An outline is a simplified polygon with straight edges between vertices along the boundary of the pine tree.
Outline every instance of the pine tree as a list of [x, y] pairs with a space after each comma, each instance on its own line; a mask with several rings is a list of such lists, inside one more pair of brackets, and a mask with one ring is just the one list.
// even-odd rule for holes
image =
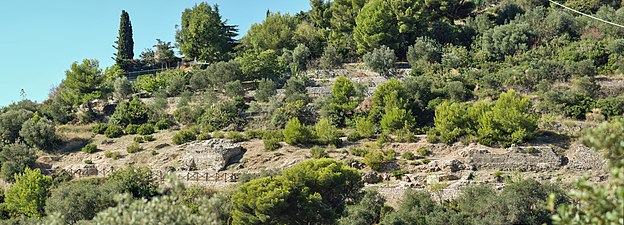
[[134, 48], [134, 44], [132, 30], [132, 26], [129, 15], [124, 9], [122, 12], [120, 19], [120, 23], [118, 39], [115, 43], [117, 45], [113, 47], [117, 49], [115, 56], [116, 63], [122, 67], [122, 69], [127, 70], [128, 61], [133, 59], [134, 55], [133, 48]]

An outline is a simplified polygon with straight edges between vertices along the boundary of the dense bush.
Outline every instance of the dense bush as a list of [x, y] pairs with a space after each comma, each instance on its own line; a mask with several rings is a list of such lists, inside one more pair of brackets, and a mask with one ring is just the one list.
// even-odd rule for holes
[[0, 171], [2, 176], [2, 179], [8, 182], [13, 182], [15, 174], [21, 173], [27, 168], [35, 168], [36, 154], [35, 150], [30, 148], [26, 145], [22, 143], [13, 143], [2, 147], [2, 151], [0, 153], [0, 162], [2, 163]]
[[177, 122], [183, 125], [188, 125], [196, 123], [198, 119], [204, 112], [203, 108], [199, 107], [193, 107], [185, 106], [177, 109], [176, 110], [173, 115], [174, 117]]
[[335, 69], [339, 68], [342, 64], [343, 59], [341, 54], [336, 47], [332, 46], [329, 46], [324, 49], [322, 56], [319, 59], [319, 67], [323, 69]]
[[182, 130], [173, 136], [172, 140], [174, 144], [179, 145], [188, 142], [193, 141], [197, 139], [196, 132], [189, 130]]
[[86, 145], [81, 149], [82, 152], [90, 154], [95, 152], [99, 149], [97, 149], [97, 145], [92, 143], [90, 143]]
[[231, 98], [242, 97], [244, 97], [245, 93], [245, 90], [239, 80], [235, 80], [237, 81], [232, 81], [225, 84], [224, 88], [225, 92], [225, 95]]
[[114, 91], [113, 95], [116, 99], [123, 100], [127, 99], [128, 97], [134, 93], [134, 90], [131, 82], [125, 77], [121, 77], [114, 80], [113, 87], [114, 87]]
[[386, 75], [390, 69], [394, 67], [394, 63], [396, 62], [397, 58], [393, 50], [386, 46], [382, 46], [370, 52], [365, 54], [363, 58], [364, 62], [368, 68], [374, 71], [383, 75]]
[[269, 79], [265, 78], [259, 81], [257, 90], [255, 92], [255, 97], [257, 101], [262, 102], [268, 102], [268, 101], [271, 97], [275, 96], [277, 92], [276, 90], [277, 88], [275, 82]]
[[41, 173], [39, 169], [31, 170], [30, 168], [26, 168], [23, 173], [17, 174], [15, 176], [15, 183], [5, 192], [5, 203], [6, 209], [14, 215], [30, 217], [41, 217], [44, 213], [44, 207], [49, 194], [49, 190], [52, 184], [52, 179], [50, 176], [46, 176]]
[[107, 138], [117, 138], [123, 136], [124, 132], [122, 128], [122, 127], [115, 125], [109, 125], [106, 130], [104, 134]]
[[137, 134], [142, 135], [149, 135], [154, 133], [155, 131], [154, 125], [153, 125], [149, 123], [145, 123], [147, 124], [142, 124], [137, 130]]
[[329, 158], [329, 154], [325, 151], [326, 150], [317, 146], [316, 146], [310, 149], [310, 151], [311, 157], [315, 159], [325, 158]]
[[236, 59], [240, 62], [241, 71], [244, 76], [244, 80], [269, 79], [279, 77], [285, 71], [286, 67], [285, 63], [281, 63], [277, 54], [279, 54], [274, 50], [265, 50], [259, 53], [253, 52], [245, 52], [242, 56]]
[[148, 198], [156, 195], [158, 186], [152, 177], [152, 173], [150, 169], [146, 167], [141, 167], [129, 166], [129, 167], [122, 169], [114, 171], [109, 177], [107, 182], [111, 184], [114, 188], [116, 190], [123, 193], [128, 193], [137, 198]]
[[93, 133], [97, 134], [101, 134], [103, 135], [108, 128], [108, 124], [104, 124], [100, 123], [101, 124], [97, 124], [93, 126], [92, 131]]
[[382, 165], [384, 162], [384, 155], [382, 152], [376, 151], [375, 151], [367, 153], [364, 157], [364, 161], [363, 159], [364, 164], [371, 168], [372, 170], [376, 170], [376, 171], [380, 170]]
[[431, 63], [440, 63], [442, 55], [442, 49], [439, 43], [434, 40], [427, 37], [418, 37], [414, 45], [409, 47], [407, 53], [407, 59], [409, 63], [413, 69], [426, 66]]
[[150, 114], [150, 110], [147, 105], [137, 98], [133, 98], [132, 100], [123, 102], [119, 104], [116, 108], [115, 112], [111, 116], [109, 122], [111, 124], [119, 125], [124, 127], [130, 124], [142, 124], [147, 122]]
[[139, 129], [140, 125], [134, 124], [130, 124], [126, 126], [125, 131], [124, 129], [125, 134], [131, 135], [133, 134], [137, 134], [137, 130]]
[[130, 154], [140, 152], [144, 150], [139, 144], [135, 143], [131, 145], [126, 148], [126, 151]]
[[10, 110], [0, 114], [0, 134], [2, 139], [4, 143], [14, 143], [19, 137], [19, 133], [22, 128], [22, 125], [27, 121], [33, 117], [33, 112], [23, 109], [17, 109], [15, 110]]
[[33, 117], [25, 122], [19, 132], [19, 134], [23, 141], [30, 146], [40, 149], [44, 150], [48, 150], [52, 148], [57, 139], [55, 126], [53, 122], [44, 117], [40, 117], [38, 113], [35, 113]]
[[170, 128], [171, 126], [171, 122], [167, 119], [162, 119], [157, 122], [156, 121], [155, 128], [158, 130], [166, 130]]
[[324, 118], [320, 120], [319, 120], [315, 126], [315, 135], [317, 139], [320, 144], [332, 144], [339, 147], [342, 141], [339, 139], [339, 135], [340, 131], [333, 125], [331, 123], [328, 119]]
[[272, 151], [277, 149], [281, 147], [280, 143], [283, 139], [284, 138], [282, 132], [276, 131], [268, 131], [264, 133], [262, 138], [265, 150], [268, 151]]
[[57, 214], [61, 216], [66, 224], [73, 224], [81, 220], [90, 220], [99, 212], [107, 208], [117, 205], [113, 199], [117, 193], [108, 185], [102, 185], [93, 180], [84, 180], [73, 183], [69, 183], [52, 190], [49, 198], [46, 202], [45, 211], [48, 215], [52, 215]]
[[362, 186], [360, 175], [358, 171], [343, 164], [329, 159], [318, 159], [304, 162], [283, 172], [282, 176], [260, 178], [243, 184], [237, 192], [233, 194], [232, 200], [234, 207], [232, 214], [233, 224], [249, 224], [264, 223], [287, 224], [316, 224], [320, 223], [331, 224], [343, 210], [346, 202], [352, 200]]
[[310, 130], [307, 127], [300, 123], [299, 119], [295, 118], [289, 120], [285, 127], [283, 131], [284, 141], [287, 143], [292, 145], [309, 143], [311, 138]]
[[338, 224], [343, 225], [360, 225], [379, 224], [381, 216], [382, 210], [384, 206], [385, 201], [384, 197], [375, 191], [367, 190], [362, 197], [356, 204], [352, 205], [348, 205], [345, 210], [345, 215], [338, 220]]
[[205, 89], [212, 87], [220, 88], [219, 85], [238, 80], [242, 80], [242, 76], [241, 65], [236, 61], [232, 60], [227, 62], [218, 62], [210, 65], [206, 70], [194, 72], [190, 80], [191, 87], [196, 90]]
[[376, 132], [376, 129], [374, 123], [372, 123], [369, 119], [363, 117], [356, 120], [356, 132], [362, 137], [366, 138], [370, 138], [374, 136]]

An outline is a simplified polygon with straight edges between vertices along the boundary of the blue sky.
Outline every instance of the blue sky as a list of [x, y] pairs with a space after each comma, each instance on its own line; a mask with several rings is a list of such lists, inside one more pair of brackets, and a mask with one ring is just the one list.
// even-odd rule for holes
[[[175, 25], [180, 24], [181, 11], [203, 1], [162, 0], [136, 1], [109, 0], [101, 1], [37, 0], [35, 1], [1, 1], [0, 6], [0, 107], [20, 100], [20, 90], [24, 88], [27, 98], [40, 102], [46, 99], [50, 89], [61, 82], [64, 77], [64, 71], [68, 69], [72, 62], [87, 58], [99, 60], [102, 69], [113, 64], [112, 56], [115, 50], [112, 46], [117, 36], [121, 9], [129, 12], [133, 28], [135, 47], [135, 58], [146, 48], [153, 46], [157, 38], [174, 43]], [[219, 5], [222, 16], [232, 24], [239, 25], [241, 37], [253, 23], [261, 22], [264, 18], [267, 10], [293, 13], [309, 10], [309, 0], [215, 0], [206, 2]]]

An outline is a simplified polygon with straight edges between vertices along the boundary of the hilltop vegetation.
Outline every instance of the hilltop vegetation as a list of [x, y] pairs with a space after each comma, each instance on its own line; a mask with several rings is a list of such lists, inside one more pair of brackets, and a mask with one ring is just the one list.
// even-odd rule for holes
[[[51, 91], [49, 99], [40, 104], [25, 99], [0, 110], [0, 177], [10, 184], [0, 199], [0, 219], [9, 224], [414, 224], [622, 224], [624, 201], [622, 156], [624, 101], [624, 29], [571, 13], [545, 1], [514, 0], [502, 1], [476, 0], [457, 1], [383, 0], [310, 0], [312, 10], [294, 15], [268, 11], [264, 21], [254, 24], [239, 41], [237, 28], [221, 16], [218, 6], [202, 3], [183, 11], [174, 44], [158, 39], [153, 49], [147, 49], [135, 60], [129, 12], [122, 11], [115, 55], [116, 64], [103, 70], [95, 58], [72, 63], [60, 85]], [[447, 146], [476, 143], [493, 148], [508, 148], [520, 154], [540, 155], [533, 145], [548, 144], [567, 147], [573, 142], [581, 142], [603, 153], [610, 175], [591, 180], [603, 181], [595, 185], [584, 179], [571, 186], [554, 179], [537, 180], [502, 175], [500, 170], [492, 174], [501, 186], [471, 182], [452, 199], [442, 199], [445, 182], [434, 182], [419, 190], [407, 189], [400, 204], [392, 204], [373, 188], [365, 188], [363, 175], [382, 173], [400, 180], [412, 168], [426, 169], [433, 151], [424, 148], [395, 151], [398, 145], [417, 142]], [[303, 149], [310, 160], [285, 162], [282, 170], [264, 170], [229, 189], [211, 189], [183, 184], [173, 176], [161, 185], [154, 180], [147, 163], [119, 169], [106, 178], [76, 178], [62, 171], [49, 174], [41, 158], [56, 156], [70, 158], [80, 151], [82, 164], [92, 165], [94, 160], [113, 162], [128, 157], [127, 164], [140, 164], [158, 156], [166, 146], [184, 147], [187, 142], [225, 139], [249, 145], [257, 155], [245, 154], [244, 160], [272, 155], [275, 159], [293, 149]], [[560, 3], [619, 24], [624, 21], [620, 2], [568, 0]], [[564, 129], [565, 123], [597, 125], [588, 132]], [[133, 77], [127, 74], [144, 72], [163, 67], [161, 72]], [[551, 151], [562, 161], [569, 160], [565, 153]], [[269, 167], [270, 158], [262, 158], [260, 168]]]

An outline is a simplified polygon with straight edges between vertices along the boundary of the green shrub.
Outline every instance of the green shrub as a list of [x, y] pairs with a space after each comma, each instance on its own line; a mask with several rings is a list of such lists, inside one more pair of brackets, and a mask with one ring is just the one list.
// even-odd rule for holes
[[52, 146], [57, 139], [55, 126], [53, 122], [44, 117], [40, 117], [38, 111], [30, 119], [23, 123], [19, 133], [21, 140], [25, 142], [29, 146], [44, 150], [51, 149]]
[[2, 179], [8, 182], [13, 182], [16, 174], [23, 172], [27, 168], [35, 168], [36, 164], [36, 150], [30, 147], [23, 143], [19, 142], [17, 143], [10, 144], [1, 147], [2, 151], [0, 151], [1, 173]]
[[187, 106], [176, 109], [174, 112], [174, 117], [177, 122], [183, 125], [188, 125], [196, 123], [201, 116], [204, 112], [204, 110], [200, 107], [192, 107], [194, 108]]
[[248, 130], [246, 131], [245, 132], [245, 137], [248, 139], [262, 139], [265, 132], [261, 130]]
[[370, 138], [374, 136], [376, 132], [376, 129], [374, 123], [369, 120], [365, 118], [360, 118], [356, 120], [356, 131], [361, 137], [366, 138]]
[[404, 171], [400, 170], [394, 170], [396, 171], [392, 171], [392, 176], [396, 178], [397, 179], [399, 179], [406, 174]]
[[147, 141], [145, 142], [150, 142], [155, 141], [155, 137], [154, 139], [153, 135], [144, 135], [143, 138], [143, 140]]
[[148, 123], [149, 124], [142, 124], [137, 130], [137, 134], [142, 135], [146, 135], [153, 134], [155, 131], [155, 129], [153, 125]]
[[65, 223], [74, 224], [81, 220], [90, 220], [99, 212], [116, 205], [114, 198], [117, 194], [109, 185], [102, 185], [91, 180], [82, 180], [77, 182], [68, 183], [51, 190], [50, 197], [47, 199], [45, 209], [46, 214], [50, 215], [59, 214], [63, 217]]
[[138, 129], [140, 126], [141, 125], [134, 124], [131, 124], [127, 125], [125, 129], [125, 133], [129, 135], [136, 134]]
[[15, 183], [5, 192], [5, 208], [13, 215], [22, 215], [28, 217], [39, 217], [43, 215], [45, 203], [48, 196], [48, 193], [52, 184], [52, 177], [41, 174], [40, 169], [31, 170], [30, 168], [26, 168], [23, 173], [17, 174], [15, 177]]
[[375, 49], [371, 52], [368, 53], [363, 56], [363, 60], [367, 67], [373, 71], [381, 74], [385, 76], [392, 67], [393, 67], [395, 62], [396, 62], [397, 58], [393, 50], [386, 46], [382, 46]]
[[409, 143], [416, 142], [417, 140], [417, 138], [413, 132], [408, 129], [409, 128], [404, 127], [404, 128], [398, 131], [397, 134], [397, 141], [400, 142], [405, 143]]
[[394, 150], [392, 149], [387, 150], [383, 151], [384, 159], [384, 161], [391, 161], [395, 160], [397, 156], [397, 152]]
[[420, 147], [419, 149], [418, 147], [417, 154], [422, 157], [427, 156], [431, 154], [431, 152], [428, 148], [424, 147]]
[[165, 130], [170, 128], [171, 124], [169, 120], [167, 119], [161, 119], [155, 124], [155, 128], [158, 130]]
[[107, 138], [117, 138], [123, 136], [124, 133], [122, 127], [121, 127], [117, 125], [109, 125], [104, 134]]
[[369, 152], [369, 149], [362, 147], [352, 147], [350, 148], [349, 149], [349, 153], [353, 155], [361, 157], [365, 157]]
[[84, 163], [87, 164], [93, 164], [92, 160], [86, 159], [88, 160], [84, 160]]
[[385, 133], [378, 135], [378, 137], [376, 143], [379, 148], [383, 148], [385, 144], [393, 142], [392, 141], [392, 139], [389, 134]]
[[412, 160], [416, 159], [416, 157], [413, 153], [408, 151], [409, 152], [405, 152], [401, 155], [401, 159], [402, 158], [406, 160]]
[[174, 144], [178, 145], [192, 141], [196, 140], [196, 132], [195, 132], [188, 130], [181, 130], [175, 135], [174, 135], [172, 139]]
[[145, 141], [145, 139], [141, 136], [136, 136], [138, 137], [134, 137], [134, 142], [137, 143], [144, 143]]
[[225, 134], [222, 132], [217, 131], [213, 133], [212, 136], [214, 138], [221, 139], [225, 138]]
[[90, 154], [95, 152], [99, 149], [97, 149], [97, 145], [92, 143], [90, 143], [86, 145], [80, 150], [83, 152]]
[[139, 99], [138, 98], [134, 98], [130, 101], [123, 102], [117, 106], [115, 111], [110, 118], [109, 123], [122, 126], [126, 126], [129, 124], [142, 124], [147, 122], [149, 118], [151, 112], [148, 106]]
[[115, 160], [121, 158], [121, 153], [117, 151], [106, 151], [104, 154], [104, 155], [106, 158], [110, 158]]
[[280, 141], [278, 138], [265, 136], [264, 138], [263, 136], [263, 141], [264, 147], [266, 151], [272, 151], [280, 148], [281, 146]]
[[310, 151], [312, 158], [318, 159], [323, 158], [328, 158], [329, 156], [329, 154], [325, 151], [326, 150], [317, 146], [314, 146]]
[[332, 144], [337, 146], [341, 144], [341, 140], [339, 138], [339, 130], [333, 125], [331, 123], [328, 119], [324, 118], [320, 120], [319, 120], [315, 126], [315, 133], [319, 143], [324, 144]]
[[135, 143], [136, 144], [133, 144], [127, 147], [127, 149], [126, 149], [129, 154], [135, 153], [145, 150], [140, 145]]
[[258, 87], [255, 93], [255, 97], [257, 101], [262, 102], [267, 102], [270, 98], [276, 94], [277, 94], [277, 86], [272, 80], [265, 78], [259, 81]]
[[226, 133], [226, 139], [232, 140], [234, 142], [240, 142], [245, 140], [245, 136], [241, 133], [239, 132], [231, 131]]
[[201, 133], [201, 134], [197, 136], [197, 140], [210, 140], [212, 138], [210, 134], [208, 133]]
[[351, 133], [347, 136], [347, 140], [351, 142], [356, 142], [362, 139], [361, 135], [357, 132], [353, 132]]
[[104, 134], [108, 127], [108, 124], [104, 124], [100, 123], [101, 124], [95, 124], [97, 125], [93, 126], [92, 131], [93, 133], [98, 134]]
[[310, 141], [311, 137], [309, 130], [302, 124], [300, 122], [298, 118], [293, 118], [289, 120], [289, 121], [286, 125], [284, 130], [283, 131], [284, 139], [286, 143], [293, 145], [306, 143]]
[[149, 198], [157, 194], [157, 190], [158, 186], [154, 180], [152, 176], [151, 170], [147, 167], [141, 167], [129, 166], [129, 167], [122, 169], [114, 171], [108, 178], [107, 182], [114, 186], [119, 192], [132, 194], [133, 197], [138, 198]]
[[371, 168], [373, 170], [378, 171], [380, 170], [382, 165], [384, 162], [384, 155], [383, 153], [378, 151], [374, 151], [369, 153], [364, 156], [364, 161], [363, 159], [364, 164]]

